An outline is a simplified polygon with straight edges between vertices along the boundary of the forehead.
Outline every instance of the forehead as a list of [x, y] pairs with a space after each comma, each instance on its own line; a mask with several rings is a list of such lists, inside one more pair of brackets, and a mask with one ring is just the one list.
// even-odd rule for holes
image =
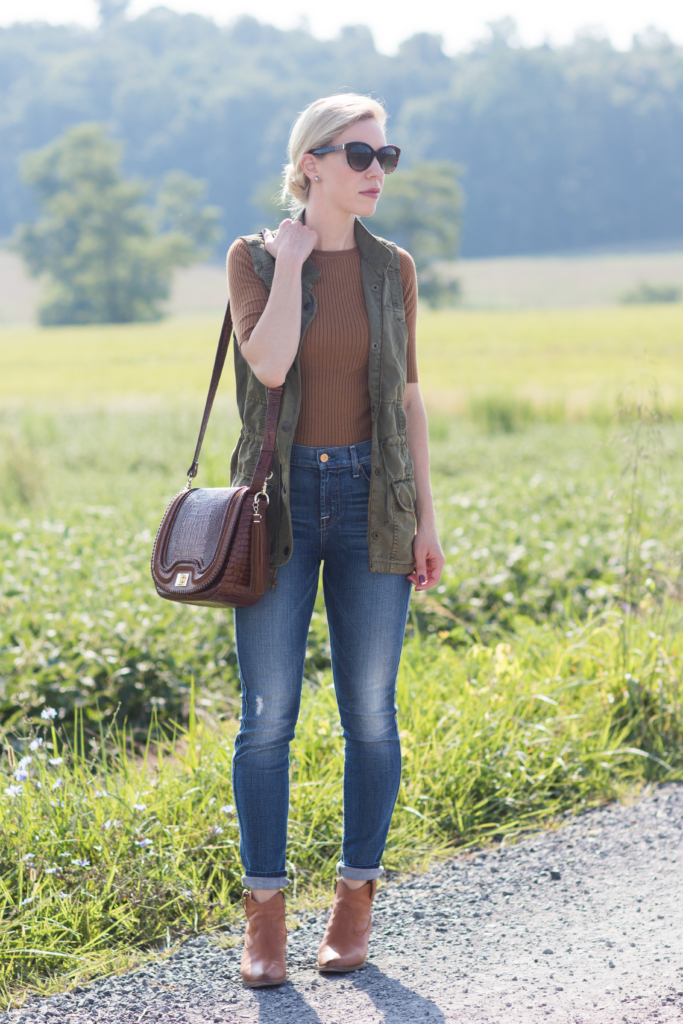
[[385, 144], [385, 136], [383, 131], [378, 122], [373, 119], [359, 121], [347, 128], [335, 138], [335, 144], [358, 141], [367, 143], [374, 148], [378, 148]]

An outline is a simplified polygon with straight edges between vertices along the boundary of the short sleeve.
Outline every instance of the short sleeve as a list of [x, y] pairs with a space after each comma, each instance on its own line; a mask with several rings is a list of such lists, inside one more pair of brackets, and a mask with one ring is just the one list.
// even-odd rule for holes
[[267, 288], [255, 273], [249, 247], [244, 239], [238, 238], [230, 247], [227, 257], [227, 277], [235, 335], [240, 346], [248, 341], [267, 304], [269, 293]]
[[407, 357], [407, 383], [418, 383], [418, 375], [416, 345], [417, 305], [418, 291], [416, 271], [414, 261], [407, 251], [398, 248], [406, 324], [408, 332]]

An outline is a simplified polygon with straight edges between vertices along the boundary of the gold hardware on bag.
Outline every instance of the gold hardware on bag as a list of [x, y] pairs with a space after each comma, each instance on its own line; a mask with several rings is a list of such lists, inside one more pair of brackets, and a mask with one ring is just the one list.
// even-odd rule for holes
[[[283, 386], [268, 389], [268, 402], [259, 459], [252, 475], [251, 484], [210, 488], [194, 488], [203, 441], [232, 334], [232, 319], [229, 302], [217, 350], [193, 460], [188, 470], [186, 487], [174, 497], [163, 516], [152, 550], [151, 573], [159, 597], [176, 602], [213, 607], [248, 607], [257, 603], [267, 587], [269, 563], [269, 538], [267, 518], [268, 497], [264, 480], [272, 477], [271, 466], [276, 447], [277, 429]], [[212, 528], [208, 534], [197, 528], [198, 510], [203, 523], [211, 522]], [[178, 566], [192, 563], [197, 566], [196, 570], [178, 571]], [[257, 497], [251, 517], [248, 503], [256, 493]]]

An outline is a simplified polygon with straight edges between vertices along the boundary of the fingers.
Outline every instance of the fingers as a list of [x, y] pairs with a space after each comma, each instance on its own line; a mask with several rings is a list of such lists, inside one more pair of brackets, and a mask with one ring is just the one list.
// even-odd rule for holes
[[276, 258], [281, 257], [305, 260], [309, 256], [317, 241], [317, 236], [315, 232], [299, 221], [293, 221], [287, 217], [280, 225], [276, 235], [265, 229], [263, 235], [267, 251]]
[[416, 559], [416, 566], [412, 573], [406, 577], [414, 586], [416, 591], [426, 590], [431, 584], [430, 573], [428, 568], [424, 559], [421, 561]]
[[428, 548], [414, 544], [415, 569], [406, 578], [413, 583], [416, 591], [421, 592], [436, 586], [440, 581], [445, 559], [441, 551], [433, 552]]

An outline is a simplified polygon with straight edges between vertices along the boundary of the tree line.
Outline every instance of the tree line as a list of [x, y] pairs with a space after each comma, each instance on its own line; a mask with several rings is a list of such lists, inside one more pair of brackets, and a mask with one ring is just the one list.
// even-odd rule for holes
[[642, 32], [627, 52], [616, 51], [607, 40], [587, 35], [564, 47], [519, 47], [510, 20], [491, 25], [489, 37], [465, 53], [447, 57], [438, 37], [421, 33], [404, 42], [395, 56], [377, 53], [370, 31], [360, 25], [344, 29], [335, 40], [321, 42], [302, 30], [282, 31], [245, 16], [226, 29], [199, 15], [182, 15], [159, 7], [138, 18], [125, 17], [126, 0], [101, 0], [102, 22], [98, 30], [27, 23], [0, 29], [0, 236], [36, 214], [30, 191], [19, 175], [20, 156], [49, 144], [74, 125], [97, 122], [123, 144], [125, 174], [144, 176], [157, 190], [167, 171], [179, 171], [206, 182], [207, 201], [221, 209], [222, 247], [239, 234], [264, 226], [261, 183], [272, 181], [284, 162], [287, 133], [296, 113], [314, 97], [345, 88], [382, 96], [391, 114], [389, 138], [403, 149], [401, 170], [421, 165], [459, 165], [464, 196], [462, 252], [471, 256], [533, 252], [683, 237], [683, 50], [654, 29]]

